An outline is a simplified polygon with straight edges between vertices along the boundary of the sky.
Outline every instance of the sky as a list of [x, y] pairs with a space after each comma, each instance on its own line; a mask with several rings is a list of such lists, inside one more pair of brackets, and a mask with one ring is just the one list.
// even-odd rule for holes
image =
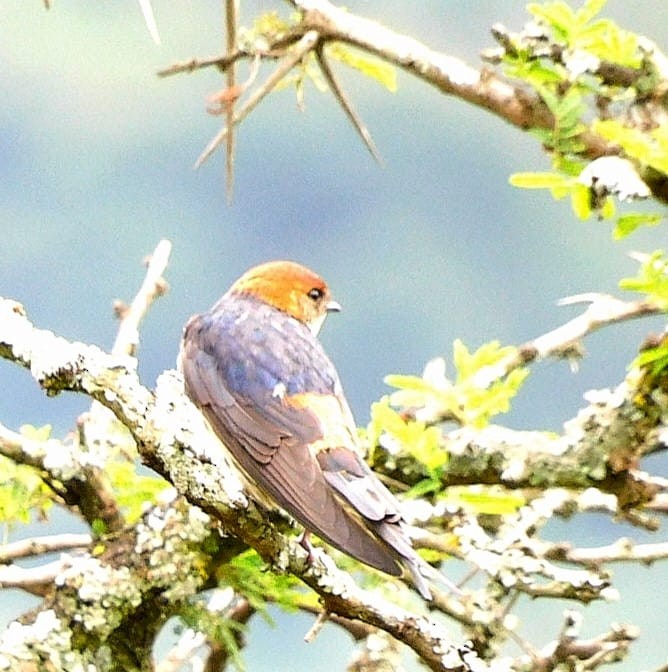
[[[143, 277], [142, 259], [164, 237], [174, 244], [167, 276], [171, 291], [151, 308], [142, 330], [139, 371], [149, 387], [161, 371], [174, 366], [182, 327], [189, 315], [209, 307], [246, 268], [271, 258], [289, 258], [309, 265], [326, 278], [344, 311], [330, 318], [321, 337], [338, 369], [359, 425], [367, 423], [370, 403], [389, 391], [382, 381], [387, 373], [419, 373], [430, 357], [451, 357], [453, 339], [460, 338], [472, 348], [495, 338], [506, 344], [521, 344], [577, 315], [577, 308], [556, 307], [559, 298], [592, 290], [618, 293], [617, 282], [637, 269], [627, 252], [662, 247], [665, 235], [661, 229], [644, 231], [622, 243], [612, 242], [609, 223], [576, 221], [567, 203], [551, 201], [546, 193], [521, 191], [508, 185], [508, 176], [517, 171], [549, 169], [549, 162], [536, 140], [483, 111], [442, 95], [400, 72], [396, 94], [357, 74], [337, 69], [352, 100], [371, 131], [384, 161], [382, 167], [374, 163], [331, 97], [307, 86], [304, 111], [298, 111], [293, 90], [285, 87], [263, 103], [239, 129], [234, 202], [226, 203], [222, 152], [196, 171], [192, 164], [223, 121], [206, 113], [206, 97], [222, 87], [220, 75], [213, 71], [160, 79], [155, 72], [175, 61], [219, 54], [223, 41], [220, 3], [153, 1], [162, 46], [152, 43], [136, 2], [98, 3], [56, 0], [49, 12], [39, 0], [4, 0], [0, 6], [0, 56], [4, 96], [0, 112], [0, 294], [22, 302], [34, 323], [69, 338], [111, 347], [115, 333], [113, 299], [131, 300]], [[576, 375], [560, 362], [537, 364], [511, 413], [497, 420], [512, 427], [556, 430], [578, 412], [586, 390], [617, 385], [646, 333], [661, 326], [659, 321], [615, 326], [586, 339], [587, 355]], [[481, 49], [494, 45], [489, 30], [496, 21], [519, 30], [526, 19], [524, 2], [424, 0], [415, 12], [415, 3], [350, 1], [345, 5], [477, 67]], [[587, 608], [593, 635], [613, 620], [640, 622], [644, 641], [618, 670], [634, 670], [666, 662], [650, 642], [661, 642], [668, 625], [666, 609], [647, 619], [658, 572], [623, 567], [619, 572], [636, 598], [631, 602]], [[24, 371], [0, 361], [0, 420], [8, 426], [52, 424], [56, 435], [65, 435], [88, 401], [72, 395], [47, 400]], [[668, 47], [668, 7], [663, 0], [638, 3], [610, 0], [604, 14]], [[259, 637], [295, 640], [295, 661], [310, 665], [345, 636], [329, 628], [321, 644], [300, 646], [309, 619], [289, 617]], [[587, 544], [603, 543], [633, 531], [598, 519], [575, 529], [576, 536]], [[279, 669], [252, 641], [246, 654], [250, 670]], [[30, 603], [14, 592], [9, 600], [0, 600], [0, 625]], [[272, 10], [277, 2], [243, 2], [242, 22], [248, 25], [256, 9]], [[71, 529], [72, 519], [57, 515], [53, 529]], [[573, 534], [570, 527], [555, 523], [553, 534]]]

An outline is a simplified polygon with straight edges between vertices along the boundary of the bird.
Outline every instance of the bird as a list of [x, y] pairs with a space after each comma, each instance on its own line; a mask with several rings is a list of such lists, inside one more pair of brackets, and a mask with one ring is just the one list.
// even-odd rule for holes
[[264, 263], [247, 270], [208, 311], [190, 317], [184, 329], [179, 358], [186, 394], [197, 407], [252, 487], [288, 513], [305, 528], [305, 541], [311, 532], [352, 558], [392, 576], [402, 576], [404, 565], [412, 575], [413, 584], [424, 599], [433, 599], [425, 577], [436, 572], [415, 551], [398, 501], [362, 458], [355, 423], [336, 369], [317, 337], [327, 314], [341, 310], [325, 281], [315, 272], [295, 262], [281, 260]]

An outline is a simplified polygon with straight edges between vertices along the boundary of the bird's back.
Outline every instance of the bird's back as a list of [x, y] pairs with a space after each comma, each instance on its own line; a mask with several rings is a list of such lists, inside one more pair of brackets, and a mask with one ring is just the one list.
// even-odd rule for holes
[[[400, 575], [396, 552], [377, 533], [382, 520], [369, 521], [354, 510], [328, 482], [316, 457], [314, 446], [326, 447], [330, 438], [347, 443], [346, 449], [355, 451], [355, 429], [334, 367], [319, 342], [302, 323], [251, 297], [230, 297], [226, 295], [211, 311], [193, 317], [186, 327], [181, 363], [188, 395], [200, 408], [216, 433], [229, 450], [247, 477], [308, 529], [349, 555], [392, 575]], [[329, 411], [325, 419], [313, 408]]]

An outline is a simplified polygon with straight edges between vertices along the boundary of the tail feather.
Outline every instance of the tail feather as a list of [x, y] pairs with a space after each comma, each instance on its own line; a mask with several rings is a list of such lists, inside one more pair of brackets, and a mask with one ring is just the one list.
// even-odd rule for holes
[[401, 557], [410, 573], [415, 587], [424, 599], [431, 600], [432, 596], [428, 581], [439, 583], [446, 587], [452, 593], [458, 595], [462, 594], [459, 588], [442, 574], [422, 559], [412, 545], [406, 525], [402, 521], [394, 523], [383, 522], [378, 524], [376, 528], [379, 535]]

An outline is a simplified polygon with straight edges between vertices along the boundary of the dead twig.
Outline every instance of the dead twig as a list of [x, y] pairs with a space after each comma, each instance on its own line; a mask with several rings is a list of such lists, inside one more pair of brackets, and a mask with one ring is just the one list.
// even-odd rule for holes
[[236, 126], [248, 116], [253, 110], [278, 84], [303, 57], [316, 46], [320, 35], [315, 31], [308, 31], [283, 58], [271, 74], [252, 94], [233, 116], [230, 127], [224, 126], [208, 144], [195, 163], [195, 168], [199, 168], [224, 141], [231, 127]]
[[368, 129], [348, 99], [330, 66], [324, 51], [324, 45], [320, 44], [315, 51], [316, 55], [321, 71], [334, 95], [370, 153], [377, 162], [382, 165], [383, 161]]

